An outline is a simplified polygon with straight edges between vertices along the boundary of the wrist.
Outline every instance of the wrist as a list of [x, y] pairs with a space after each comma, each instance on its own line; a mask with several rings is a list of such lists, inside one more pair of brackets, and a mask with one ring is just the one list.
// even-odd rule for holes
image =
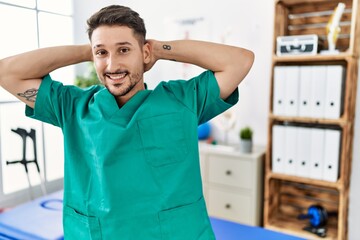
[[152, 55], [153, 53], [153, 58], [156, 60], [158, 60], [162, 58], [161, 56], [163, 55], [161, 54], [162, 48], [162, 42], [160, 41], [154, 41], [153, 46], [153, 50]]
[[82, 55], [83, 61], [93, 61], [93, 58], [91, 46], [90, 44], [85, 44], [80, 46], [81, 48]]

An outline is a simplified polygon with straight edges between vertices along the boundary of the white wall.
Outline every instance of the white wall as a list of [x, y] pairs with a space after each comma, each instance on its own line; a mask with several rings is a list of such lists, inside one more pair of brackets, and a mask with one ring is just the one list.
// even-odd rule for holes
[[[203, 40], [222, 42], [225, 36], [225, 43], [248, 48], [255, 52], [256, 58], [253, 68], [240, 87], [240, 101], [234, 108], [238, 117], [237, 127], [230, 137], [237, 142], [237, 131], [241, 126], [250, 125], [254, 130], [254, 144], [266, 145], [269, 93], [269, 79], [271, 67], [271, 57], [273, 22], [273, 1], [264, 1], [226, 0], [220, 4], [215, 1], [177, 1], [170, 2], [165, 0], [158, 0], [146, 1], [142, 0], [104, 1], [90, 0], [92, 1], [78, 0], [74, 2], [75, 20], [75, 43], [83, 43], [88, 41], [86, 34], [86, 20], [94, 11], [109, 4], [123, 4], [132, 8], [142, 16], [147, 28], [147, 37], [162, 40], [170, 40], [180, 35], [177, 31], [173, 31], [172, 26], [176, 26], [175, 19], [203, 17], [208, 25], [204, 35], [198, 36]], [[180, 63], [158, 62], [150, 72], [146, 73], [145, 80], [151, 86], [160, 81], [183, 77], [180, 75], [174, 75], [175, 64], [180, 67]]]
[[[254, 129], [254, 144], [267, 145], [267, 127], [269, 103], [270, 81], [273, 35], [274, 1], [256, 0], [251, 1], [245, 0], [224, 0], [220, 2], [203, 0], [194, 1], [190, 0], [177, 1], [157, 0], [148, 1], [144, 0], [103, 1], [89, 0], [76, 0], [74, 4], [75, 18], [75, 43], [84, 43], [88, 41], [85, 33], [86, 25], [86, 20], [92, 13], [100, 8], [109, 4], [124, 4], [134, 9], [144, 18], [148, 33], [146, 37], [162, 40], [170, 40], [175, 36], [180, 36], [178, 30], [173, 29], [175, 25], [174, 20], [178, 19], [203, 17], [207, 29], [193, 28], [201, 33], [196, 36], [204, 40], [222, 42], [243, 47], [250, 49], [255, 53], [256, 57], [252, 70], [240, 86], [240, 101], [234, 108], [238, 117], [237, 128], [248, 125]], [[360, 181], [360, 175], [355, 173], [360, 171], [360, 153], [357, 147], [360, 143], [360, 118], [356, 117], [353, 164], [351, 182], [349, 220], [349, 239], [353, 240], [360, 236], [360, 228], [356, 227], [360, 219], [360, 188], [356, 186]], [[166, 69], [176, 69], [174, 63], [158, 62], [150, 72], [145, 75], [145, 80], [152, 84], [161, 80], [171, 79], [182, 76], [173, 76], [175, 71]], [[360, 115], [360, 90], [357, 99], [357, 115]], [[236, 132], [232, 133], [231, 139], [236, 142]]]
[[[123, 0], [124, 3], [138, 12], [144, 18], [148, 33], [148, 38], [170, 40], [175, 36], [179, 36], [179, 34], [168, 34], [175, 31], [169, 28], [169, 26], [177, 26], [168, 22], [185, 18], [203, 18], [208, 23], [207, 30], [202, 29], [203, 32], [208, 32], [207, 36], [196, 36], [203, 40], [207, 40], [217, 42], [224, 42], [228, 44], [235, 45], [250, 49], [255, 52], [256, 58], [252, 70], [240, 86], [240, 102], [233, 108], [237, 115], [237, 125], [229, 137], [231, 142], [238, 141], [237, 133], [239, 128], [246, 125], [250, 125], [254, 130], [254, 140], [255, 144], [266, 145], [267, 137], [267, 128], [269, 93], [269, 79], [271, 68], [271, 57], [273, 25], [273, 1], [267, 1], [225, 0], [220, 3], [216, 1], [199, 0], [195, 1], [188, 0], [180, 1], [154, 0], [150, 1], [136, 0]], [[154, 70], [158, 72], [162, 72], [161, 79], [170, 79], [174, 78], [169, 71], [165, 72], [158, 69], [167, 67], [163, 64], [156, 65]], [[156, 76], [148, 74], [148, 77], [156, 77]], [[197, 32], [201, 29], [195, 29]]]
[[[108, 0], [100, 0], [102, 1], [94, 0], [73, 0], [74, 23], [74, 44], [82, 44], [89, 43], [88, 37], [86, 31], [87, 27], [86, 22], [89, 17], [95, 12], [99, 10], [99, 9], [108, 5], [114, 4], [118, 4], [122, 1]], [[80, 74], [86, 71], [88, 65], [84, 64], [80, 64], [76, 66], [76, 74]]]

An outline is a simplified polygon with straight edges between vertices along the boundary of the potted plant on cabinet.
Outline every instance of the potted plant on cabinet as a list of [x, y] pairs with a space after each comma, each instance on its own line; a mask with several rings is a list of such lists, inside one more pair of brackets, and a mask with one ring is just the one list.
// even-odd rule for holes
[[245, 127], [240, 130], [240, 151], [244, 153], [251, 153], [252, 151], [252, 140], [253, 132], [251, 128], [249, 127]]

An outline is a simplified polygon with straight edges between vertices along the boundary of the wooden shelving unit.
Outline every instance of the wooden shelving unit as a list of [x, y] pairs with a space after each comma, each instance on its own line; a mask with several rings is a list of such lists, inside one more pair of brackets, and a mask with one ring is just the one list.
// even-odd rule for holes
[[[352, 160], [354, 121], [357, 85], [360, 38], [360, 11], [359, 0], [346, 0], [342, 1], [326, 0], [275, 0], [275, 11], [272, 68], [268, 131], [268, 145], [265, 164], [264, 199], [264, 227], [270, 229], [303, 237], [307, 239], [330, 239], [343, 240], [347, 239], [347, 227], [350, 172]], [[280, 116], [273, 114], [273, 98], [274, 70], [275, 66], [308, 65], [333, 65], [335, 64], [344, 66], [346, 72], [343, 102], [344, 106], [342, 116], [338, 119], [310, 118]], [[282, 174], [272, 172], [272, 128], [274, 124], [288, 124], [286, 123], [315, 125], [324, 127], [333, 126], [342, 129], [341, 142], [341, 153], [339, 165], [339, 177], [336, 182], [332, 182]], [[340, 1], [346, 4], [346, 8], [341, 20], [341, 32], [336, 46], [340, 50], [340, 54], [335, 55], [293, 56], [277, 56], [275, 53], [277, 36], [283, 36], [309, 34], [317, 34], [324, 43], [324, 50], [328, 47], [325, 33], [325, 27], [333, 11]], [[327, 226], [327, 237], [321, 238], [302, 229], [308, 223], [297, 219], [298, 214], [305, 212], [309, 205], [319, 203], [336, 216], [330, 217]]]

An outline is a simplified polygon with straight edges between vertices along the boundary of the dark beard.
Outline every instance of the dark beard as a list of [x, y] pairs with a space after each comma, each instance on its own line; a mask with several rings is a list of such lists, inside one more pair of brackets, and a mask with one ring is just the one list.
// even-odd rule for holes
[[[112, 93], [113, 95], [117, 97], [121, 97], [126, 95], [135, 87], [136, 83], [132, 83], [132, 84], [125, 89], [124, 89], [122, 93], [118, 94], [116, 94], [116, 95]], [[121, 87], [121, 84], [117, 84], [113, 86], [117, 87], [115, 88]]]
[[[112, 89], [108, 87], [110, 86], [106, 86], [107, 88], [113, 96], [118, 97], [126, 96], [140, 81], [141, 80], [139, 72], [135, 74], [131, 75], [128, 75], [130, 80], [130, 84], [127, 88], [123, 89], [121, 93], [116, 93], [112, 91], [109, 90]], [[116, 88], [121, 88], [123, 84], [116, 84], [112, 86]]]

